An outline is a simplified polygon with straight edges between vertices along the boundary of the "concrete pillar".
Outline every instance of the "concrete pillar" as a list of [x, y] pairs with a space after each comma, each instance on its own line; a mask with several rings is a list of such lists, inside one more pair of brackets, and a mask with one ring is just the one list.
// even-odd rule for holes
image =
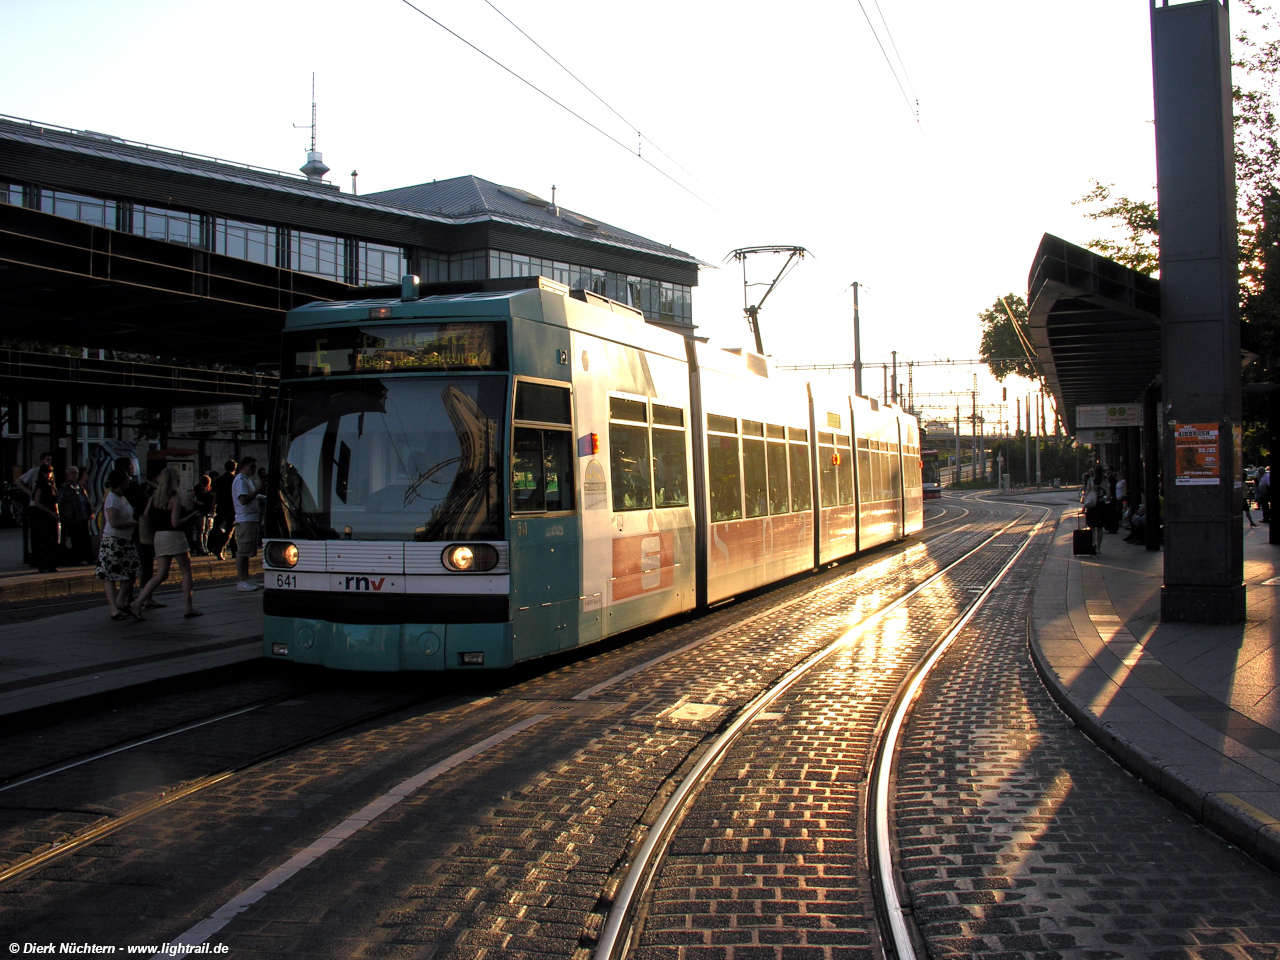
[[1234, 431], [1241, 421], [1241, 403], [1235, 187], [1228, 12], [1222, 0], [1208, 0], [1170, 5], [1152, 0], [1151, 15], [1160, 226], [1161, 310], [1164, 398], [1160, 418], [1165, 442], [1163, 454], [1165, 546], [1161, 615], [1165, 621], [1231, 623], [1244, 621], [1243, 550], [1235, 466]]

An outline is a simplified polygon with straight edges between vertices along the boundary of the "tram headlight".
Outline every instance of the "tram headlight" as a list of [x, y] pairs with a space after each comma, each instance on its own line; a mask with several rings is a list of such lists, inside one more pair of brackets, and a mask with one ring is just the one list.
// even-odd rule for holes
[[497, 550], [491, 544], [453, 544], [446, 548], [442, 555], [442, 562], [447, 569], [459, 572], [482, 572], [494, 569], [497, 565], [499, 559]]
[[273, 567], [293, 568], [299, 561], [299, 552], [297, 546], [291, 542], [276, 541], [268, 544], [265, 551], [265, 555], [268, 565]]

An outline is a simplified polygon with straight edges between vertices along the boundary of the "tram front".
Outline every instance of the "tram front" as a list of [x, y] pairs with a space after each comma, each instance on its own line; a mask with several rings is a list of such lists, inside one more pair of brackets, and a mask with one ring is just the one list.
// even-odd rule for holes
[[434, 670], [511, 664], [509, 551], [504, 526], [502, 463], [508, 402], [507, 320], [471, 319], [405, 323], [397, 306], [374, 307], [364, 304], [313, 304], [291, 313], [285, 332], [281, 383], [272, 440], [264, 548], [264, 653], [270, 657], [353, 670]]

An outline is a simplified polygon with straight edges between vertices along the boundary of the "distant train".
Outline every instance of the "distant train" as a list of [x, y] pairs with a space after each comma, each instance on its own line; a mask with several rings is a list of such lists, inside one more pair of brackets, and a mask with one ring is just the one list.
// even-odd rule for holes
[[941, 499], [941, 486], [939, 464], [939, 451], [932, 449], [921, 450], [920, 458], [921, 462], [923, 500]]
[[918, 422], [899, 408], [854, 395], [845, 382], [781, 379], [758, 354], [720, 349], [654, 324], [630, 307], [536, 277], [478, 282], [470, 293], [433, 293], [406, 277], [401, 298], [314, 303], [288, 312], [285, 325], [280, 391], [273, 431], [264, 546], [264, 655], [343, 669], [377, 671], [497, 668], [579, 646], [686, 611], [697, 609], [918, 531], [924, 522]]

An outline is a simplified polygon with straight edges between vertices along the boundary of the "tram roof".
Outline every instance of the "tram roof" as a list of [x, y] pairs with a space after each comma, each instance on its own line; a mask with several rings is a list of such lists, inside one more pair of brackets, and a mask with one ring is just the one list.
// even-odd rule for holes
[[[457, 319], [523, 317], [566, 327], [653, 353], [684, 360], [684, 332], [644, 318], [641, 311], [587, 291], [573, 290], [549, 278], [539, 276], [423, 285], [424, 296], [409, 298], [380, 296], [307, 303], [288, 312], [285, 321], [285, 330], [302, 330], [345, 324], [384, 323]], [[386, 308], [386, 314], [374, 318], [370, 311]], [[451, 287], [464, 289], [435, 293], [431, 290]], [[393, 288], [379, 287], [376, 292], [384, 295]]]
[[1081, 405], [1135, 403], [1161, 374], [1160, 280], [1046, 233], [1037, 251], [1028, 280], [1029, 336], [1036, 355], [1036, 363], [1055, 399], [1060, 416], [1068, 432], [1075, 434], [1076, 408]]

